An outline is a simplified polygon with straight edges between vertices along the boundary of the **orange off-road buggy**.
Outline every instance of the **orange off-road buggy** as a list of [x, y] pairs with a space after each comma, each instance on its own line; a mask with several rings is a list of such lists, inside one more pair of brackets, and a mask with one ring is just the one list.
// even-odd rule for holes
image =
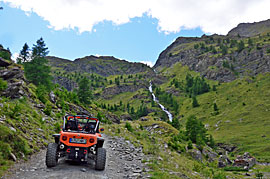
[[93, 117], [81, 115], [71, 116], [73, 115], [68, 115], [64, 117], [64, 122], [61, 133], [52, 135], [55, 139], [55, 143], [49, 143], [47, 150], [46, 157], [46, 163], [47, 167], [52, 167], [56, 166], [59, 158], [62, 157], [66, 157], [67, 160], [82, 162], [86, 162], [90, 159], [95, 160], [95, 170], [104, 170], [106, 161], [106, 151], [103, 147], [104, 140], [99, 132], [104, 130], [103, 128], [99, 129], [99, 123], [100, 123], [98, 119]]

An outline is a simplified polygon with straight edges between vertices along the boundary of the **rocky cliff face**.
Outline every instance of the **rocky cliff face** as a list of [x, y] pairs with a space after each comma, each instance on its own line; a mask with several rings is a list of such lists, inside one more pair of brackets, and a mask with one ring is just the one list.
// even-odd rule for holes
[[259, 22], [249, 23], [241, 23], [236, 27], [229, 31], [228, 36], [237, 36], [239, 35], [241, 37], [250, 37], [265, 33], [270, 32], [270, 19], [267, 20]]
[[107, 77], [111, 75], [120, 75], [135, 74], [143, 72], [146, 72], [148, 76], [153, 76], [154, 73], [152, 69], [144, 64], [140, 63], [134, 63], [108, 56], [102, 56], [98, 57], [94, 56], [89, 56], [77, 59], [73, 61], [68, 60], [55, 57], [47, 57], [49, 64], [52, 68], [52, 72], [54, 73], [53, 78], [54, 76], [53, 82], [58, 84], [64, 87], [69, 91], [73, 91], [72, 90], [78, 87], [78, 80], [72, 78], [70, 74], [74, 74], [87, 75], [95, 74], [99, 75], [103, 77]]
[[[270, 58], [270, 46], [269, 42], [270, 38], [270, 34], [261, 34], [262, 30], [254, 31], [252, 29], [258, 28], [258, 24], [238, 25], [239, 26], [231, 31], [228, 36], [222, 36], [218, 35], [206, 36], [205, 35], [200, 38], [192, 38], [180, 37], [161, 53], [154, 67], [155, 71], [162, 71], [162, 69], [169, 67], [179, 62], [183, 65], [188, 66], [190, 70], [193, 70], [201, 73], [201, 75], [209, 79], [216, 80], [223, 82], [232, 81], [240, 76], [247, 75], [253, 76], [261, 73], [270, 72], [270, 66], [269, 62]], [[259, 24], [263, 24], [264, 33], [268, 29], [270, 32], [270, 26], [268, 28], [268, 22], [270, 24], [270, 20], [259, 23]], [[249, 38], [234, 36], [237, 32], [241, 32], [240, 36], [249, 36], [259, 33], [260, 35]], [[241, 31], [242, 27], [244, 27], [245, 31]], [[249, 26], [250, 28], [245, 29], [245, 26]]]
[[98, 57], [94, 56], [87, 56], [83, 58], [79, 58], [73, 61], [68, 60], [55, 57], [47, 57], [51, 66], [54, 67], [61, 69], [68, 72], [94, 73], [98, 74], [102, 76], [118, 75], [129, 74], [134, 74], [142, 72], [152, 71], [151, 68], [141, 63], [134, 63], [123, 60], [121, 60], [111, 56], [102, 56]]
[[0, 92], [1, 95], [6, 97], [10, 97], [11, 99], [20, 98], [24, 96], [26, 96], [30, 97], [31, 95], [31, 93], [29, 93], [29, 89], [26, 86], [26, 78], [25, 80], [23, 69], [22, 71], [21, 66], [18, 66], [8, 61], [1, 58], [0, 59], [0, 78], [1, 78], [7, 82], [7, 88]]

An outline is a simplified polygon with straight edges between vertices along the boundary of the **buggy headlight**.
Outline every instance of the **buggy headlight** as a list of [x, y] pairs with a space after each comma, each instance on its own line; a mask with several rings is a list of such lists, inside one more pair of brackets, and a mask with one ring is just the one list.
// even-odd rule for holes
[[62, 140], [65, 141], [67, 140], [67, 136], [62, 136]]
[[90, 143], [94, 143], [95, 139], [94, 141], [94, 138], [90, 138], [89, 141]]

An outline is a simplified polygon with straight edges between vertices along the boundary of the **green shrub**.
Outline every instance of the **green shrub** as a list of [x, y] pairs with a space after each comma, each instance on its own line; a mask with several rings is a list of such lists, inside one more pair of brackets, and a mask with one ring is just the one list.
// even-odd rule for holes
[[47, 101], [45, 106], [44, 113], [49, 116], [51, 115], [52, 107], [51, 103], [48, 101]]
[[11, 54], [7, 51], [0, 51], [0, 57], [4, 58], [2, 59], [10, 60], [11, 58]]
[[7, 87], [7, 82], [0, 78], [0, 91], [2, 91], [6, 89]]
[[126, 122], [125, 127], [128, 131], [133, 132], [133, 129], [130, 123], [128, 122]]
[[61, 124], [58, 122], [57, 121], [54, 125], [54, 129], [56, 132], [60, 132], [61, 130]]
[[47, 97], [48, 93], [46, 87], [43, 85], [39, 85], [37, 89], [36, 90], [36, 94], [38, 98], [41, 102], [45, 104], [47, 101]]
[[262, 173], [258, 170], [255, 175], [257, 179], [263, 179], [263, 173]]
[[9, 155], [10, 154], [12, 149], [11, 148], [9, 144], [2, 141], [0, 141], [0, 152], [2, 155], [3, 159], [8, 159]]
[[193, 149], [193, 146], [191, 140], [190, 141], [189, 139], [187, 148], [189, 149]]
[[8, 115], [9, 115], [11, 119], [16, 119], [16, 120], [20, 119], [18, 118], [20, 113], [22, 109], [22, 107], [19, 102], [16, 102], [14, 106], [10, 106], [8, 113]]
[[194, 108], [199, 106], [199, 104], [196, 97], [194, 95], [192, 98], [192, 107]]
[[17, 137], [15, 138], [12, 146], [13, 146], [13, 150], [17, 152], [18, 151], [20, 151], [24, 153], [25, 154], [29, 154], [31, 151], [29, 146], [26, 140], [23, 138], [19, 136], [15, 136]]

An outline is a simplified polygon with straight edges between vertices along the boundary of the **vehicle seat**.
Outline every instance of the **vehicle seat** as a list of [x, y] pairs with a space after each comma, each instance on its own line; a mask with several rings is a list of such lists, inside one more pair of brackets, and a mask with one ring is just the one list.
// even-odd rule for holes
[[94, 128], [95, 130], [96, 124], [97, 123], [88, 123], [85, 127], [85, 131], [90, 133], [93, 134], [95, 133]]
[[67, 129], [74, 130], [78, 130], [78, 126], [76, 125], [76, 121], [70, 120], [67, 121], [67, 125], [66, 129], [69, 130]]

